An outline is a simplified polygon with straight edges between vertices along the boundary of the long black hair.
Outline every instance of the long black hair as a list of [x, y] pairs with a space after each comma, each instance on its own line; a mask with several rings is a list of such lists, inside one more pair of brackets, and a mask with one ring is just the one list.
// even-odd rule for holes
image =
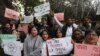
[[44, 32], [47, 32], [48, 34], [49, 36], [49, 34], [48, 30], [44, 29], [42, 29], [40, 33], [41, 38]]
[[58, 27], [55, 31], [55, 36], [57, 39], [57, 33], [58, 29], [62, 34], [62, 38], [63, 36], [62, 28]]
[[47, 32], [48, 36], [49, 36], [48, 30], [44, 29], [42, 29], [40, 33], [40, 35], [44, 41], [43, 37], [43, 33], [46, 32]]
[[100, 34], [98, 30], [96, 29], [92, 29], [90, 30], [89, 30], [85, 32], [85, 36], [87, 36], [89, 33], [94, 32], [97, 34], [98, 37]]
[[36, 26], [30, 26], [32, 27], [28, 27], [28, 33], [31, 34], [32, 28], [36, 28], [39, 33], [39, 28]]
[[84, 39], [84, 35], [82, 30], [78, 29], [77, 29], [75, 30], [74, 30], [72, 35], [72, 39], [75, 39], [74, 33], [77, 31], [81, 33], [83, 35], [79, 36], [82, 38], [80, 38], [81, 40]]

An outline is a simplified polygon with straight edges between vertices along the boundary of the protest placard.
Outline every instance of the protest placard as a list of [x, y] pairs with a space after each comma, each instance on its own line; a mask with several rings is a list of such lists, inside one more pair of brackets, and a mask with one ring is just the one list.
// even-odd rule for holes
[[19, 27], [18, 26], [18, 31], [23, 31], [24, 33], [28, 33], [28, 25], [24, 25]]
[[5, 8], [5, 16], [4, 14], [5, 17], [11, 19], [9, 20], [14, 19], [15, 20], [19, 20], [20, 13], [14, 10], [7, 8]]
[[21, 50], [22, 46], [22, 43], [21, 43], [17, 41], [9, 41], [8, 39], [8, 41], [3, 48], [4, 49], [4, 53], [12, 56], [21, 56], [21, 52], [22, 48]]
[[7, 42], [10, 41], [16, 41], [17, 40], [17, 36], [16, 35], [8, 34], [0, 34], [0, 37], [2, 41], [2, 44], [3, 46], [6, 45]]
[[17, 40], [17, 36], [16, 35], [8, 34], [0, 34], [0, 38], [3, 40]]
[[36, 16], [42, 16], [49, 13], [50, 7], [50, 3], [48, 2], [43, 4], [42, 4], [38, 6], [34, 7], [35, 15]]
[[15, 40], [17, 40], [17, 36], [16, 35], [8, 34], [0, 34], [0, 37], [2, 41], [2, 45], [4, 46], [2, 46], [4, 50], [4, 53], [9, 55], [16, 56], [21, 56], [21, 51], [23, 47], [23, 44], [18, 41]]
[[64, 21], [64, 13], [55, 13], [54, 16], [60, 21]]
[[100, 56], [100, 46], [93, 45], [81, 44], [75, 44], [74, 49], [75, 47], [74, 52], [74, 56]]
[[71, 40], [70, 38], [58, 38], [60, 39], [55, 39], [47, 40], [47, 43], [49, 55], [52, 55], [50, 56], [55, 55], [63, 55], [68, 54], [72, 51], [73, 47], [73, 43], [72, 45]]
[[20, 23], [29, 23], [33, 22], [33, 20], [34, 16], [30, 15], [32, 16], [24, 16], [24, 19], [20, 21], [22, 22]]
[[96, 15], [100, 15], [100, 4], [99, 4], [96, 14]]

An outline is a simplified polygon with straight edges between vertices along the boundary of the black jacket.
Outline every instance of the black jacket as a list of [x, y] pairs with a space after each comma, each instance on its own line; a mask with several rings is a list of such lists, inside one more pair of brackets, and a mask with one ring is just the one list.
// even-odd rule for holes
[[11, 56], [4, 53], [3, 48], [0, 47], [0, 56]]
[[[69, 26], [68, 25], [64, 25], [62, 29], [63, 37], [65, 37], [67, 29]], [[73, 26], [72, 24], [73, 32], [75, 29]]]

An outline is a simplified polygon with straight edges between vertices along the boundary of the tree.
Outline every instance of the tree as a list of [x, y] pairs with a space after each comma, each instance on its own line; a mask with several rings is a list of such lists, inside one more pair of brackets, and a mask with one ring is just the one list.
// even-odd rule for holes
[[9, 0], [0, 0], [0, 22], [1, 24], [5, 24], [5, 23], [10, 21], [8, 20], [4, 17], [5, 9], [6, 8], [14, 9], [14, 8], [11, 2], [13, 1]]
[[[74, 16], [79, 18], [81, 18], [81, 19], [86, 16], [93, 16], [94, 17], [96, 13], [97, 8], [95, 9], [95, 7], [97, 7], [98, 6], [98, 3], [94, 4], [94, 2], [97, 2], [97, 0], [49, 0], [50, 4], [51, 4], [51, 9], [54, 10], [55, 12], [65, 12], [65, 18], [66, 16]], [[95, 1], [93, 2], [93, 1]], [[94, 6], [94, 5], [96, 5]]]
[[38, 0], [25, 0], [25, 6], [24, 4], [25, 10], [25, 15], [29, 15], [33, 13], [34, 9], [33, 8], [38, 5], [42, 3]]

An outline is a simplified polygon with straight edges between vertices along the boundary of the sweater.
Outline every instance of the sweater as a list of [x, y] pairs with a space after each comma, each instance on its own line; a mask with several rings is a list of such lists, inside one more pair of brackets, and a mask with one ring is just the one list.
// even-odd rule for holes
[[41, 54], [41, 48], [43, 41], [43, 40], [40, 36], [32, 37], [32, 35], [30, 35], [26, 37], [24, 44], [24, 56], [40, 56]]

